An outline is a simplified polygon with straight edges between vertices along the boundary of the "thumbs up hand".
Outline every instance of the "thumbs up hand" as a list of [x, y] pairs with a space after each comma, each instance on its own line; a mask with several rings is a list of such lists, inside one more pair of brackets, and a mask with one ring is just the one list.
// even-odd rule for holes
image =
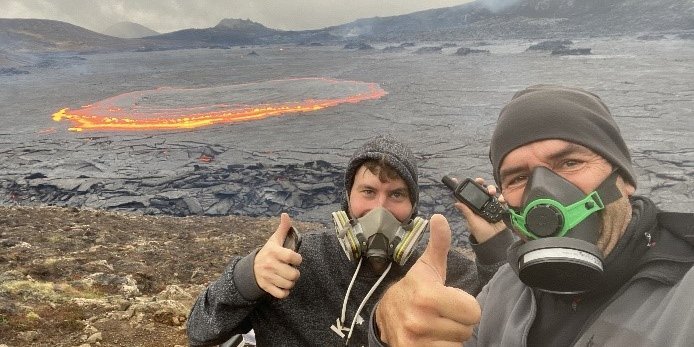
[[298, 279], [300, 274], [296, 267], [303, 261], [301, 255], [290, 249], [282, 247], [291, 226], [291, 220], [288, 214], [282, 213], [280, 219], [280, 224], [276, 230], [270, 237], [264, 246], [258, 252], [255, 258], [253, 267], [256, 281], [259, 287], [274, 297], [281, 299], [287, 297]]
[[444, 345], [459, 346], [472, 335], [473, 326], [480, 321], [481, 309], [475, 298], [461, 289], [445, 286], [447, 257], [451, 240], [451, 232], [447, 220], [441, 215], [435, 214], [430, 219], [430, 237], [426, 250], [404, 277], [385, 292], [377, 307], [375, 317], [381, 340], [391, 346], [415, 346]]

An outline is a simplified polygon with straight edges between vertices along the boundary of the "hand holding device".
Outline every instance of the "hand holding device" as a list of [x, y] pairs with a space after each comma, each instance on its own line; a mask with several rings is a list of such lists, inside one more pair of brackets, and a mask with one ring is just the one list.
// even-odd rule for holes
[[294, 250], [299, 248], [300, 238], [297, 232], [291, 225], [291, 220], [288, 214], [282, 212], [279, 226], [266, 243], [258, 252], [255, 257], [253, 267], [256, 281], [259, 287], [276, 298], [281, 299], [286, 298], [298, 279], [300, 274], [298, 268], [302, 261], [302, 256]]
[[447, 187], [453, 191], [455, 198], [466, 205], [476, 214], [480, 216], [490, 223], [496, 223], [502, 220], [505, 210], [496, 198], [488, 193], [486, 189], [470, 178], [465, 179], [462, 183], [458, 184], [449, 176], [443, 176], [442, 181]]
[[286, 237], [283, 243], [283, 247], [286, 248], [293, 250], [295, 252], [297, 252], [301, 244], [301, 236], [293, 226], [290, 226]]

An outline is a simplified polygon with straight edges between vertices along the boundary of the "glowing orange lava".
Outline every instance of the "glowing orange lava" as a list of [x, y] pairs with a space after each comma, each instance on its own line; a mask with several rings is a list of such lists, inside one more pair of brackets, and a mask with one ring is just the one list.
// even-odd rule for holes
[[64, 108], [53, 114], [52, 118], [56, 121], [67, 120], [73, 124], [70, 131], [99, 130], [118, 130], [122, 131], [188, 129], [217, 124], [256, 120], [283, 114], [314, 111], [346, 103], [354, 103], [381, 98], [387, 93], [375, 83], [318, 78], [300, 78], [218, 87], [194, 89], [166, 88], [125, 93], [76, 109]]

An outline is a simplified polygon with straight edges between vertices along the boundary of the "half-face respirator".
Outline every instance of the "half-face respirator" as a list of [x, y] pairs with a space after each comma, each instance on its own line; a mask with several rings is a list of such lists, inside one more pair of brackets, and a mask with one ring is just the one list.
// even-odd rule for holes
[[510, 221], [513, 228], [525, 237], [527, 241], [514, 250], [511, 259], [515, 261], [520, 279], [530, 287], [549, 292], [566, 294], [586, 292], [595, 287], [602, 279], [604, 255], [596, 244], [602, 230], [602, 221], [599, 212], [608, 204], [620, 198], [621, 194], [616, 185], [617, 174], [614, 172], [604, 180], [596, 190], [586, 195], [579, 188], [546, 167], [537, 167], [532, 172], [523, 194], [521, 208], [510, 208]]
[[338, 211], [332, 213], [338, 239], [349, 260], [355, 262], [362, 258], [371, 259], [376, 257], [379, 262], [386, 263], [391, 260], [402, 266], [410, 256], [415, 246], [421, 238], [428, 221], [420, 217], [416, 217], [406, 224], [400, 222], [386, 209], [381, 206], [372, 210], [365, 215], [357, 219], [350, 219], [345, 211]]
[[[337, 237], [348, 259], [357, 265], [343, 302], [341, 314], [330, 328], [334, 332], [346, 340], [347, 345], [354, 330], [355, 324], [362, 324], [363, 319], [358, 315], [371, 295], [385, 277], [394, 262], [401, 266], [406, 263], [420, 239], [428, 221], [420, 217], [416, 217], [408, 223], [401, 223], [386, 209], [382, 207], [377, 207], [358, 219], [350, 219], [345, 211], [332, 212]], [[346, 311], [349, 295], [362, 263], [364, 260], [385, 266], [385, 270], [381, 270], [381, 275], [361, 302], [350, 324], [347, 328]]]

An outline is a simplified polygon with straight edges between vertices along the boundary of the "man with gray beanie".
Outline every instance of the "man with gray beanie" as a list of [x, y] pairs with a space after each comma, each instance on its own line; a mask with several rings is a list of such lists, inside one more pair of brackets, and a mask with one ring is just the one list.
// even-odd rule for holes
[[[375, 346], [385, 342], [392, 346], [425, 344], [458, 345], [464, 340], [466, 346], [693, 346], [694, 340], [694, 214], [663, 212], [648, 198], [635, 195], [637, 181], [629, 151], [609, 110], [598, 96], [578, 88], [550, 85], [535, 85], [518, 92], [501, 111], [491, 141], [489, 154], [495, 180], [509, 209], [506, 223], [520, 238], [508, 251], [508, 264], [503, 266], [477, 296], [477, 302], [460, 293], [444, 292], [412, 304], [403, 297], [427, 291], [428, 279], [422, 273], [408, 274], [385, 292], [372, 318], [369, 344]], [[496, 227], [462, 209], [472, 229]], [[409, 317], [405, 324], [400, 317], [405, 314]]]
[[[264, 246], [244, 257], [233, 257], [223, 274], [200, 294], [191, 311], [187, 325], [189, 341], [192, 346], [204, 346], [222, 343], [234, 335], [246, 333], [253, 329], [258, 346], [335, 346], [339, 345], [362, 346], [367, 344], [368, 316], [384, 289], [401, 278], [411, 268], [422, 252], [419, 241], [429, 222], [416, 214], [419, 197], [418, 176], [416, 160], [410, 149], [392, 136], [377, 136], [356, 150], [346, 167], [342, 210], [331, 213], [335, 231], [303, 233], [299, 237], [293, 236], [297, 247], [289, 247], [285, 240], [291, 233], [291, 220], [285, 212], [281, 216], [279, 226]], [[476, 264], [457, 251], [451, 251], [445, 261], [452, 269], [446, 278], [446, 285], [476, 294], [503, 263], [509, 243], [490, 243], [476, 246], [475, 251], [485, 253]], [[442, 216], [433, 216], [431, 223], [435, 225]]]

